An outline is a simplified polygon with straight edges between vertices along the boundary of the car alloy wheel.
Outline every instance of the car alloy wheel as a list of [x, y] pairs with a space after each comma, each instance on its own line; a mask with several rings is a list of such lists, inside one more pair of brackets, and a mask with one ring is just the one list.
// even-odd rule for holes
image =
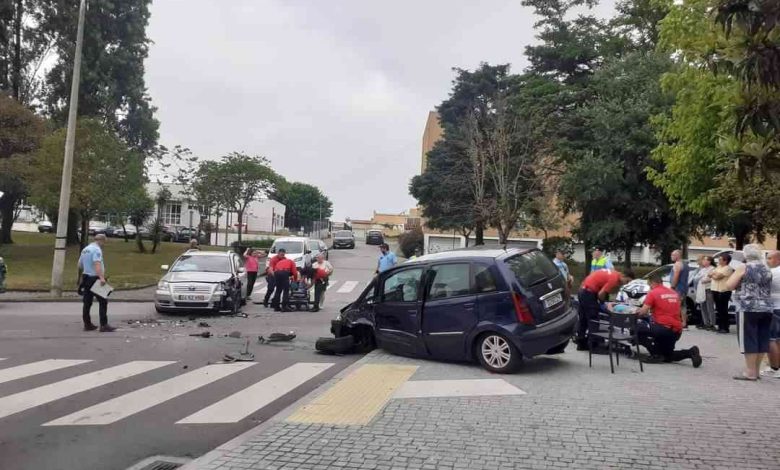
[[507, 339], [499, 334], [493, 333], [489, 333], [481, 338], [481, 340], [478, 344], [478, 354], [481, 364], [487, 369], [493, 372], [504, 373], [512, 372], [520, 362], [519, 352], [514, 347]]

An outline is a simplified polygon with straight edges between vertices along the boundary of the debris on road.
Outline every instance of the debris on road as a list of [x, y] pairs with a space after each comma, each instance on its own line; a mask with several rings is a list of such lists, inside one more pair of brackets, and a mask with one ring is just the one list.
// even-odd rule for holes
[[254, 353], [249, 352], [249, 339], [247, 339], [245, 345], [244, 351], [232, 354], [225, 354], [224, 359], [225, 362], [232, 362], [243, 361], [247, 362], [256, 360]]
[[227, 335], [228, 337], [235, 338], [241, 338], [242, 335], [240, 331], [233, 331]]
[[258, 337], [258, 341], [260, 344], [274, 342], [288, 342], [294, 340], [296, 336], [295, 331], [291, 331], [287, 334], [275, 332], [270, 334], [268, 338], [261, 336]]
[[191, 334], [188, 336], [195, 337], [199, 337], [208, 338], [212, 336], [211, 332], [209, 331], [203, 331], [205, 332]]
[[208, 322], [203, 321], [202, 321], [198, 323], [198, 327], [202, 327], [207, 328], [211, 326], [207, 323]]
[[354, 352], [355, 343], [352, 335], [345, 336], [336, 338], [332, 337], [324, 337], [318, 338], [315, 344], [315, 349], [321, 353], [337, 355], [348, 354]]

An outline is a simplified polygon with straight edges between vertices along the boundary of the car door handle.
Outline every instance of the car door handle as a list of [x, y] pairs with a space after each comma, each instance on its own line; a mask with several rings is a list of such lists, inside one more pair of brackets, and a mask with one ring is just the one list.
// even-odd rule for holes
[[473, 309], [475, 304], [473, 303], [467, 303], [462, 305], [464, 306], [463, 307], [468, 310], [472, 310]]

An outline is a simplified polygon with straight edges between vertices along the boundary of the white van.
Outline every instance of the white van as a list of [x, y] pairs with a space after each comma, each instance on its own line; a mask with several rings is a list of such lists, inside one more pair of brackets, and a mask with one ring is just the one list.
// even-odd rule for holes
[[279, 249], [284, 249], [286, 253], [286, 258], [293, 260], [297, 268], [301, 269], [312, 264], [311, 252], [309, 248], [310, 239], [306, 237], [282, 237], [275, 240], [270, 248], [269, 262], [271, 257], [277, 253]]

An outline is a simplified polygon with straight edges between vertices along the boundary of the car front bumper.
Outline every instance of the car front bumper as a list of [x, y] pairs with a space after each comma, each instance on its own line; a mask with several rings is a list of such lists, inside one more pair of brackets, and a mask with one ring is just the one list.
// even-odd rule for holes
[[202, 299], [189, 299], [185, 300], [179, 297], [181, 294], [174, 294], [169, 290], [157, 289], [154, 300], [156, 309], [164, 311], [191, 311], [195, 310], [210, 311], [216, 311], [227, 310], [229, 306], [227, 301], [228, 293], [222, 289], [217, 289], [210, 294], [204, 294]]
[[335, 240], [333, 244], [334, 247], [353, 247], [355, 246], [355, 242], [350, 240]]

